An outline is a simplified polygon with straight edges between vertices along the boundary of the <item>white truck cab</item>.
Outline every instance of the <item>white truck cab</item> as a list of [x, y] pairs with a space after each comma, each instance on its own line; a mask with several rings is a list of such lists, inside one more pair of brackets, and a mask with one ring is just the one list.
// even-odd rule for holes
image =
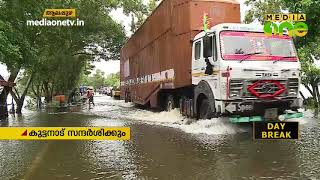
[[192, 83], [195, 87], [194, 94], [194, 110], [198, 118], [209, 118], [220, 114], [251, 115], [266, 115], [266, 113], [278, 114], [288, 109], [298, 109], [301, 105], [299, 98], [300, 72], [300, 65], [292, 38], [287, 35], [276, 35], [268, 36], [263, 32], [263, 28], [255, 25], [226, 23], [214, 26], [206, 32], [202, 32], [194, 37], [192, 49]]

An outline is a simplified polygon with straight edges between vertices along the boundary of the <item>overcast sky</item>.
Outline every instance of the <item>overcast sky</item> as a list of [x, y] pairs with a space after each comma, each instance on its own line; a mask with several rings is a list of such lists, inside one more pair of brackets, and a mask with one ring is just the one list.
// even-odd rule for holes
[[[93, 64], [97, 67], [94, 70], [98, 69], [102, 70], [106, 74], [115, 73], [119, 71], [120, 71], [120, 61], [111, 61], [105, 62], [107, 61], [102, 61], [100, 62], [96, 62]], [[122, 9], [117, 9], [111, 13], [111, 16], [118, 22], [124, 25], [127, 33], [127, 35], [131, 35], [130, 32], [130, 28], [131, 18], [123, 14]], [[243, 20], [245, 11], [249, 9], [244, 4], [244, 2], [246, 0], [237, 0], [240, 2], [241, 6], [241, 17]], [[0, 64], [0, 74], [5, 77], [9, 76], [6, 68], [4, 65]], [[145, 5], [148, 1], [149, 0], [144, 0]]]
[[[96, 67], [96, 69], [99, 69], [103, 71], [107, 74], [116, 72], [120, 71], [120, 62], [118, 61], [112, 61], [108, 62], [102, 61], [101, 62], [97, 62], [95, 63]], [[119, 23], [123, 24], [128, 35], [132, 35], [130, 33], [130, 28], [131, 18], [123, 14], [122, 9], [117, 9], [111, 13], [111, 16]], [[245, 11], [249, 9], [248, 7], [244, 5], [244, 1], [246, 0], [238, 0], [239, 3], [240, 1], [241, 7], [241, 17], [242, 21], [244, 19]], [[147, 0], [144, 0], [146, 5], [147, 1]]]

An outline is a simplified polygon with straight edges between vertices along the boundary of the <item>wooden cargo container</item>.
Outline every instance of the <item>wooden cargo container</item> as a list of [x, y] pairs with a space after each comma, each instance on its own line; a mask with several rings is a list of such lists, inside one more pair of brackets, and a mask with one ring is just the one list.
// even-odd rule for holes
[[196, 34], [200, 32], [203, 28], [202, 22], [204, 13], [208, 14], [210, 18], [210, 27], [222, 23], [240, 23], [240, 6], [238, 2], [234, 0], [163, 0], [156, 10], [151, 14], [140, 28], [134, 33], [121, 50], [121, 63], [120, 67], [121, 75], [121, 98], [140, 104], [144, 105], [150, 102], [151, 107], [159, 107], [162, 91], [172, 91], [192, 86], [191, 64], [192, 60], [192, 41]]

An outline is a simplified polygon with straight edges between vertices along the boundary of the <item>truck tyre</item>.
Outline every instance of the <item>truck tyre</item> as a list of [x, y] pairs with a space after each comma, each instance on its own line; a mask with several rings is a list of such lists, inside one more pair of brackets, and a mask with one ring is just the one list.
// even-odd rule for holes
[[207, 82], [203, 81], [202, 81], [195, 87], [194, 94], [194, 106], [193, 111], [194, 109], [194, 115], [195, 115], [197, 119], [210, 119], [218, 116], [218, 113], [216, 113], [215, 104], [215, 99], [210, 87]]
[[180, 114], [183, 115], [184, 115], [183, 111], [184, 105], [184, 97], [181, 97], [179, 100], [179, 104]]
[[174, 109], [175, 109], [175, 104], [174, 97], [172, 95], [168, 95], [166, 99], [165, 105], [165, 109], [168, 113], [169, 112]]
[[199, 108], [199, 119], [210, 119], [215, 116], [214, 115], [214, 114], [212, 110], [211, 111], [211, 106], [209, 104], [208, 99], [203, 99]]
[[125, 102], [131, 102], [130, 92], [128, 91], [126, 91], [125, 94]]

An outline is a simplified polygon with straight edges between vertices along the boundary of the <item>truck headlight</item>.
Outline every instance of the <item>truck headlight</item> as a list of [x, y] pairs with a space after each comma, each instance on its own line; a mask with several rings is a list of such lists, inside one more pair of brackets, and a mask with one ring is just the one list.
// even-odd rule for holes
[[289, 96], [296, 96], [298, 93], [296, 89], [290, 89], [288, 93]]
[[288, 83], [288, 96], [296, 96], [298, 95], [299, 85], [299, 79], [297, 78], [289, 78]]
[[239, 97], [241, 96], [241, 92], [243, 88], [243, 81], [241, 79], [237, 80], [236, 79], [232, 79], [230, 82], [229, 87], [229, 95], [231, 98], [234, 97]]
[[240, 91], [230, 91], [230, 97], [239, 97], [240, 95]]

